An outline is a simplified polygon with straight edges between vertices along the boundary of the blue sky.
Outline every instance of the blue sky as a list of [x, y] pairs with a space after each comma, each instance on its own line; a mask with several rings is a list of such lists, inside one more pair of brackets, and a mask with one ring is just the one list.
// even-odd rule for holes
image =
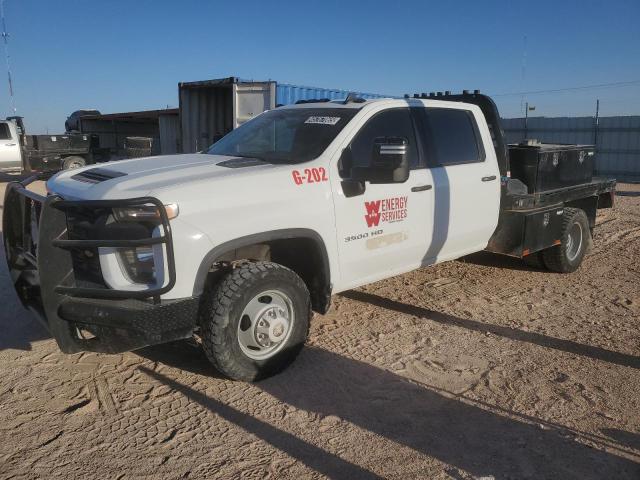
[[[640, 80], [640, 1], [422, 1], [248, 1], [241, 2], [137, 0], [57, 0], [4, 0], [17, 108], [32, 133], [62, 131], [66, 115], [79, 108], [96, 108], [106, 113], [177, 106], [177, 82], [232, 76], [257, 80], [272, 79], [286, 83], [394, 94], [439, 90], [480, 89], [490, 95]], [[524, 98], [536, 106], [535, 116], [592, 115], [597, 97], [601, 99], [601, 115], [640, 114], [640, 81], [633, 85], [529, 95]], [[521, 95], [496, 96], [503, 117], [521, 116]], [[5, 67], [0, 62], [0, 115], [10, 114]], [[526, 74], [521, 75], [526, 34]]]

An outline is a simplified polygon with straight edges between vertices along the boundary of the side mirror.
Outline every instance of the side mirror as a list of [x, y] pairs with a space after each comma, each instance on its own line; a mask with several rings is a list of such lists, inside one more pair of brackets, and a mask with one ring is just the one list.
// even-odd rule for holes
[[372, 157], [371, 162], [371, 166], [375, 168], [386, 169], [394, 169], [400, 167], [407, 152], [407, 140], [401, 137], [377, 137], [374, 142]]
[[373, 143], [371, 156], [368, 160], [368, 164], [362, 165], [361, 161], [366, 159], [354, 159], [350, 145], [344, 149], [338, 163], [340, 175], [343, 179], [341, 183], [346, 197], [350, 197], [363, 194], [365, 190], [365, 181], [374, 184], [403, 183], [410, 177], [410, 167], [407, 153], [409, 148], [407, 139], [403, 137], [376, 137]]
[[410, 170], [407, 152], [409, 147], [407, 139], [402, 137], [377, 137], [374, 142], [371, 161], [367, 180], [371, 183], [404, 183], [409, 177]]

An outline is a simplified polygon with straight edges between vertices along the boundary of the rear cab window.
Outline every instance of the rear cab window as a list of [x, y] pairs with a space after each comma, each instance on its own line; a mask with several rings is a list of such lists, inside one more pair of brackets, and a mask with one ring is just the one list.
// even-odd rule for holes
[[419, 127], [428, 159], [428, 165], [432, 167], [445, 166], [483, 162], [485, 158], [485, 154], [476, 120], [471, 111], [463, 109], [439, 108], [427, 108], [422, 108], [419, 117]]
[[8, 124], [3, 122], [4, 123], [0, 123], [0, 140], [9, 140], [13, 137], [11, 137], [11, 132]]

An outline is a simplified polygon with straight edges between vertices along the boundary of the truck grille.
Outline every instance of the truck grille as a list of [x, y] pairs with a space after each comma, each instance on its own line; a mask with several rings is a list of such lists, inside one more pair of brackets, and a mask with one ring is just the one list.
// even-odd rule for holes
[[[77, 285], [83, 287], [105, 287], [100, 264], [98, 248], [83, 248], [79, 249], [70, 249], [74, 272]], [[76, 208], [70, 209], [67, 213], [67, 226], [69, 238], [80, 240], [89, 240], [93, 238], [92, 232], [96, 225], [104, 225], [107, 221], [108, 217], [110, 213], [110, 209], [91, 208]]]

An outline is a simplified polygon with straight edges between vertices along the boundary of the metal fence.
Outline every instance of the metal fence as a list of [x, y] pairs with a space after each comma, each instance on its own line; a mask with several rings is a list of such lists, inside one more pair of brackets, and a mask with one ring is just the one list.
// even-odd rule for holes
[[509, 143], [518, 143], [526, 138], [539, 140], [545, 143], [589, 144], [596, 146], [595, 171], [596, 175], [611, 177], [621, 180], [632, 181], [640, 181], [640, 116], [615, 116], [611, 117], [601, 117], [596, 121], [595, 117], [558, 117], [554, 118], [540, 117], [528, 118], [525, 126], [525, 118], [502, 119], [502, 127]]

